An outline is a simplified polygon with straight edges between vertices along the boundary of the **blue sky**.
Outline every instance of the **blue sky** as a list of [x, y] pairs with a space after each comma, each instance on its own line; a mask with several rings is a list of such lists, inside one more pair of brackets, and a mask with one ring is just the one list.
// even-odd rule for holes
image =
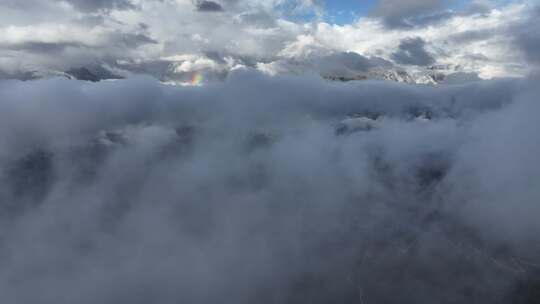
[[[370, 11], [377, 4], [378, 0], [325, 0], [325, 13], [324, 18], [326, 22], [342, 25], [351, 23], [360, 17], [367, 15]], [[471, 4], [472, 0], [446, 0], [442, 1], [446, 8], [455, 10], [459, 10]], [[515, 2], [525, 2], [522, 0], [492, 0], [491, 3], [500, 6]], [[526, 1], [534, 2], [536, 1], [540, 2], [540, 0], [525, 0]]]
[[326, 0], [325, 3], [325, 20], [330, 23], [343, 24], [351, 23], [359, 17], [367, 14], [373, 7], [377, 1], [375, 0]]

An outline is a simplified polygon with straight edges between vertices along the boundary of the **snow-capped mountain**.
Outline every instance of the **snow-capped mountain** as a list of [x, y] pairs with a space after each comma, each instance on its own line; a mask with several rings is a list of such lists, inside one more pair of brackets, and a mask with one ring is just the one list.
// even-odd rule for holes
[[468, 74], [462, 72], [460, 66], [450, 65], [441, 65], [437, 66], [431, 66], [424, 68], [382, 68], [378, 67], [371, 69], [367, 72], [362, 72], [355, 75], [321, 75], [326, 79], [334, 81], [346, 81], [369, 80], [381, 80], [412, 84], [438, 85], [445, 83], [450, 75], [459, 74]]
[[[410, 84], [439, 85], [447, 82], [452, 83], [479, 80], [475, 73], [464, 73], [459, 65], [436, 65], [425, 67], [417, 67], [397, 66], [387, 62], [383, 64], [378, 63], [367, 67], [358, 67], [358, 63], [352, 62], [343, 64], [337, 69], [327, 67], [325, 61], [309, 62], [296, 62], [273, 62], [270, 70], [265, 67], [258, 66], [257, 69], [264, 73], [274, 75], [285, 75], [289, 74], [298, 75], [316, 73], [326, 80], [339, 82], [374, 80], [381, 81], [389, 81]], [[16, 79], [25, 81], [60, 77], [68, 79], [95, 82], [106, 80], [112, 80], [125, 78], [109, 68], [101, 65], [92, 65], [72, 68], [65, 71], [49, 70], [38, 70], [2, 76], [2, 78]], [[126, 70], [124, 74], [148, 74], [165, 83], [190, 84], [190, 79], [195, 75], [206, 75], [205, 80], [211, 82], [223, 80], [234, 69], [230, 67], [222, 67], [213, 74], [211, 70], [200, 71], [196, 70], [189, 72], [182, 71], [175, 77], [176, 73], [174, 67], [179, 64], [176, 62], [168, 62], [170, 68], [153, 71], [132, 71]], [[182, 81], [167, 81], [175, 78], [188, 80]]]
[[116, 74], [110, 70], [100, 65], [93, 65], [89, 66], [77, 67], [63, 71], [48, 69], [42, 69], [1, 75], [0, 79], [15, 79], [25, 81], [54, 78], [64, 78], [72, 80], [79, 80], [95, 82], [105, 80], [122, 79], [123, 77]]

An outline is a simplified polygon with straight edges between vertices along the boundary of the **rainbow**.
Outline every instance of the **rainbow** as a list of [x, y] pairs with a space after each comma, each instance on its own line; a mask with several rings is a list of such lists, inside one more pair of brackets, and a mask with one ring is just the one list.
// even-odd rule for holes
[[190, 83], [191, 85], [196, 86], [201, 85], [204, 80], [204, 76], [200, 73], [198, 72], [194, 72], [191, 78]]

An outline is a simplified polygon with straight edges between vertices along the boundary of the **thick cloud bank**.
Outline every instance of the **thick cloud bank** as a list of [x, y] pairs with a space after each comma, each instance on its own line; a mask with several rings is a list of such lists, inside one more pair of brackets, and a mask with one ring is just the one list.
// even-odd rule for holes
[[198, 87], [172, 87], [144, 78], [95, 83], [54, 79], [29, 82], [1, 81], [0, 86], [0, 292], [3, 303], [484, 303], [530, 303], [537, 298], [539, 283], [540, 184], [539, 89], [533, 80], [504, 79], [435, 88], [374, 81], [332, 83], [319, 78], [271, 77], [240, 69], [230, 74], [224, 82]]

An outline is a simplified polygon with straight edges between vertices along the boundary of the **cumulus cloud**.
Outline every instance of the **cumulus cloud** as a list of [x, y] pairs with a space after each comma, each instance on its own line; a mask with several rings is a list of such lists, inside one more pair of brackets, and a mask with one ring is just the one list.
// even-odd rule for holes
[[485, 303], [509, 303], [533, 290], [538, 251], [533, 242], [540, 231], [537, 214], [540, 143], [534, 136], [539, 127], [536, 101], [540, 95], [532, 80], [504, 79], [438, 87], [412, 86], [382, 82], [332, 83], [317, 77], [266, 76], [256, 71], [237, 69], [222, 82], [199, 87], [169, 87], [147, 77], [96, 83], [55, 79], [30, 82], [0, 81], [0, 175], [1, 229], [0, 291], [6, 302], [40, 303], [209, 302], [342, 302], [447, 301]]
[[[483, 1], [476, 1], [462, 10], [452, 11], [437, 1], [379, 2], [371, 15], [361, 17], [351, 24], [339, 25], [324, 22], [323, 3], [316, 1], [237, 0], [233, 1], [81, 1], [52, 1], [33, 1], [0, 1], [0, 68], [2, 74], [11, 75], [38, 71], [43, 74], [61, 72], [91, 64], [119, 68], [137, 67], [170, 62], [165, 74], [151, 74], [158, 79], [185, 77], [181, 75], [169, 76], [181, 62], [172, 62], [168, 59], [195, 55], [218, 54], [222, 58], [212, 57], [219, 62], [229, 60], [231, 69], [238, 65], [251, 66], [277, 65], [303, 57], [324, 57], [331, 53], [356, 53], [367, 58], [376, 57], [389, 61], [399, 60], [408, 62], [420, 59], [426, 64], [432, 58], [438, 63], [454, 66], [446, 72], [478, 73], [483, 78], [522, 76], [527, 72], [526, 58], [518, 51], [508, 29], [520, 26], [531, 9], [530, 5], [515, 3], [499, 6]], [[421, 45], [416, 45], [416, 55], [421, 56], [413, 58], [400, 48], [400, 42], [421, 37], [429, 47], [429, 55], [423, 54]], [[412, 26], [388, 27], [388, 19], [405, 20]], [[143, 69], [121, 71], [125, 75], [139, 72]], [[201, 14], [201, 11], [219, 11], [219, 14]], [[420, 66], [407, 66], [408, 72], [412, 72]], [[535, 40], [523, 38], [522, 43], [531, 43]]]

